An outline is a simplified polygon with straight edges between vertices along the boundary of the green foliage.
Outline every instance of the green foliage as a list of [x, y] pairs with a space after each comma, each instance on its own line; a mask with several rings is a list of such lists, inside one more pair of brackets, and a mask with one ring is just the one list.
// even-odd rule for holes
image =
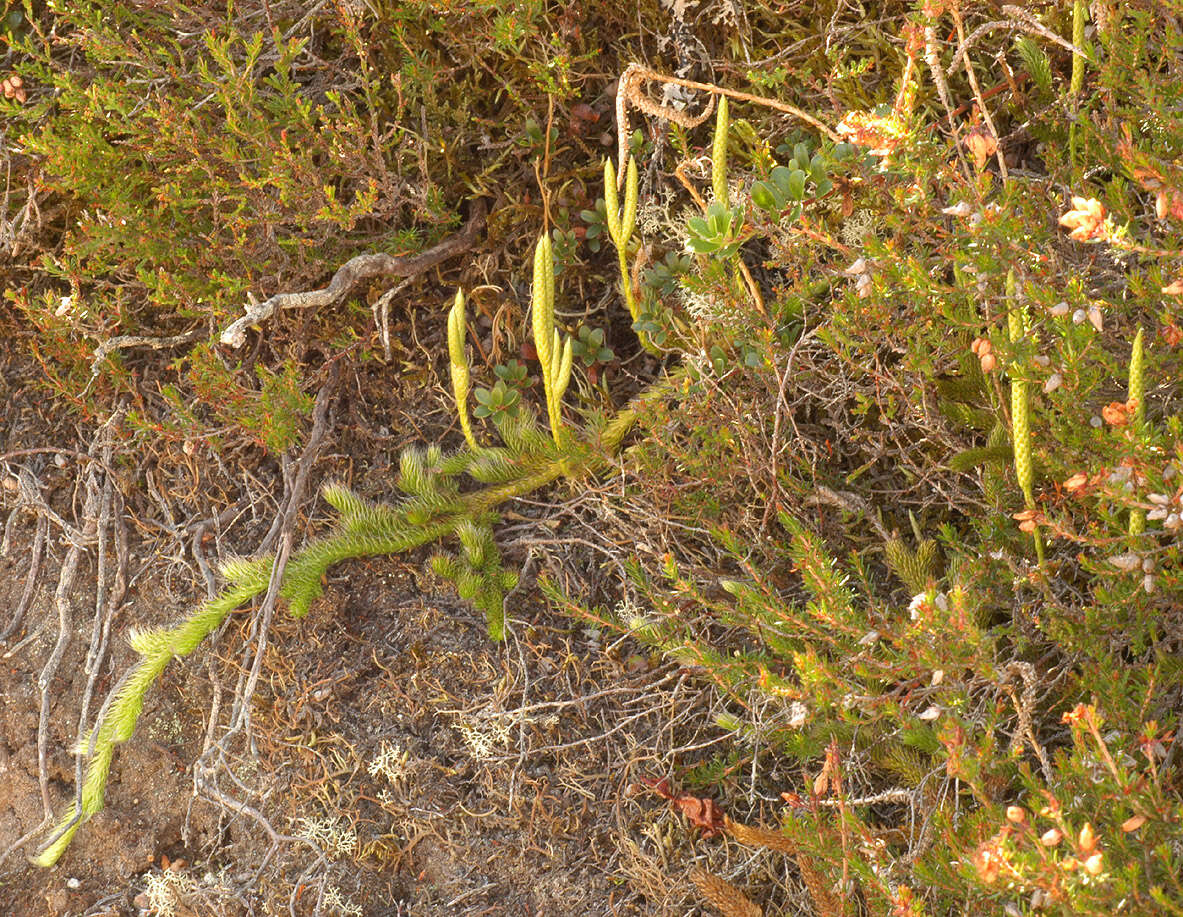
[[754, 182], [750, 192], [753, 204], [771, 216], [780, 218], [787, 208], [791, 208], [785, 219], [791, 223], [801, 215], [801, 203], [805, 197], [807, 182], [812, 184], [811, 197], [819, 198], [829, 193], [834, 187], [828, 174], [833, 153], [827, 154], [820, 150], [811, 156], [808, 145], [804, 143], [797, 143], [793, 151], [793, 158], [784, 166], [771, 167], [767, 180]]
[[515, 388], [509, 387], [503, 379], [498, 379], [492, 389], [476, 388], [473, 392], [478, 404], [473, 413], [477, 418], [489, 418], [499, 426], [508, 418], [517, 417], [520, 406], [520, 392]]
[[[23, 48], [33, 74], [56, 89], [60, 116], [44, 119], [42, 111], [29, 111], [25, 147], [41, 156], [48, 185], [77, 201], [80, 217], [47, 269], [61, 279], [110, 276], [124, 284], [119, 314], [140, 309], [217, 318], [237, 311], [255, 278], [290, 264], [293, 257], [339, 257], [362, 216], [394, 213], [397, 202], [381, 189], [391, 183], [386, 166], [367, 154], [372, 142], [356, 102], [335, 93], [316, 105], [294, 75], [293, 66], [305, 49], [301, 39], [282, 44], [263, 74], [264, 35], [241, 36], [225, 26], [204, 33], [199, 43], [176, 44], [164, 19], [142, 18], [134, 35], [122, 26], [131, 11], [106, 4], [79, 3], [56, 15], [59, 34], [95, 65], [88, 75], [63, 67], [38, 35], [30, 35]], [[87, 311], [95, 315], [114, 299], [113, 292], [87, 291]], [[125, 78], [131, 72], [168, 90], [143, 94]], [[250, 231], [264, 213], [273, 229], [268, 240]]]
[[[275, 450], [297, 433], [284, 416], [274, 429], [239, 410], [258, 399], [259, 369], [285, 377], [287, 361], [308, 362], [308, 350], [329, 341], [365, 359], [369, 309], [347, 306], [267, 326], [266, 347], [241, 365], [224, 359], [152, 360], [141, 350], [115, 349], [91, 377], [94, 350], [120, 333], [157, 337], [226, 325], [251, 298], [323, 286], [335, 266], [363, 251], [410, 255], [447, 235], [458, 221], [456, 196], [512, 186], [522, 165], [543, 153], [547, 100], [556, 99], [560, 114], [579, 95], [589, 73], [613, 66], [597, 36], [621, 33], [619, 15], [610, 10], [555, 11], [533, 1], [501, 0], [441, 7], [426, 0], [321, 5], [297, 15], [232, 6], [219, 13], [196, 3], [171, 3], [167, 12], [131, 2], [85, 2], [9, 9], [0, 37], [31, 95], [26, 105], [1, 99], [13, 159], [4, 220], [26, 204], [54, 218], [40, 223], [46, 237], [23, 249], [31, 254], [4, 294], [30, 331], [47, 388], [99, 423], [123, 402], [135, 413], [124, 427], [140, 442], [176, 446], [198, 441], [221, 453], [248, 443]], [[570, 158], [572, 139], [554, 124], [548, 155]], [[508, 232], [534, 232], [531, 213], [510, 217]], [[143, 390], [165, 392], [167, 406], [154, 396], [141, 404]], [[489, 143], [504, 153], [485, 158]]]
[[672, 251], [667, 252], [663, 260], [657, 262], [651, 267], [646, 269], [643, 275], [644, 284], [658, 294], [668, 296], [672, 295], [677, 288], [679, 278], [688, 273], [692, 266], [691, 256]]
[[1033, 83], [1042, 93], [1050, 93], [1052, 88], [1052, 74], [1050, 61], [1046, 53], [1038, 43], [1028, 36], [1024, 35], [1015, 39], [1015, 47], [1025, 68], [1030, 75]]
[[616, 358], [612, 349], [604, 345], [605, 334], [603, 328], [591, 328], [587, 326], [580, 326], [572, 343], [573, 356], [581, 360], [585, 367], [590, 367], [597, 363], [607, 363]]
[[806, 173], [800, 169], [792, 170], [782, 166], [776, 166], [770, 173], [769, 180], [754, 183], [751, 190], [751, 196], [754, 204], [771, 215], [778, 216], [792, 203], [793, 209], [787, 218], [794, 221], [800, 214], [800, 201], [804, 198]]
[[598, 253], [602, 245], [602, 237], [606, 235], [610, 237], [606, 205], [604, 198], [597, 198], [592, 209], [585, 209], [580, 211], [580, 217], [586, 225], [584, 237], [589, 250], [594, 253]]
[[526, 382], [528, 371], [527, 367], [516, 359], [512, 359], [507, 363], [494, 367], [494, 374], [508, 386], [520, 389]]
[[729, 208], [722, 202], [714, 201], [708, 207], [703, 216], [691, 216], [687, 222], [687, 230], [689, 234], [689, 246], [697, 254], [714, 255], [721, 259], [726, 259], [736, 255], [742, 242], [743, 212], [739, 207]]
[[[684, 781], [709, 781], [716, 796], [785, 793], [783, 773], [805, 773], [780, 818], [782, 830], [821, 872], [824, 888], [847, 888], [871, 914], [1179, 913], [1183, 906], [1177, 850], [1183, 807], [1167, 735], [1178, 729], [1180, 566], [1180, 337], [1171, 283], [1183, 216], [1176, 158], [1183, 149], [1177, 85], [1165, 60], [1181, 52], [1176, 3], [1157, 13], [1106, 4], [1087, 58], [1045, 54], [1032, 38], [1015, 45], [1032, 77], [1032, 95], [997, 100], [991, 113], [1001, 137], [1030, 121], [1042, 147], [1041, 178], [959, 170], [940, 127], [941, 105], [915, 111], [925, 124], [887, 154], [833, 157], [843, 171], [826, 176], [845, 198], [840, 209], [810, 202], [812, 148], [779, 147], [795, 161], [757, 174], [743, 231], [727, 231], [721, 206], [692, 226], [691, 247], [708, 255], [673, 290], [731, 291], [722, 256], [772, 252], [760, 265], [780, 280], [769, 313], [807, 317], [771, 332], [733, 296], [699, 325], [700, 348], [679, 401], [646, 411], [626, 495], [641, 519], [662, 518], [678, 535], [645, 537], [652, 551], [632, 558], [627, 600], [613, 612], [547, 585], [555, 603], [699, 671], [731, 699], [719, 723], [735, 740], [715, 758], [684, 769]], [[1044, 180], [1105, 203], [1108, 221], [1086, 246], [1069, 237], [1054, 219], [1075, 206], [1066, 197], [1049, 208]], [[808, 235], [760, 220], [803, 202]], [[1082, 117], [1032, 113], [1057, 95]], [[868, 112], [900, 89], [886, 86], [857, 107]], [[1065, 35], [1074, 17], [1048, 15], [1045, 24]], [[818, 775], [838, 768], [842, 787]], [[837, 833], [857, 841], [836, 853]], [[883, 533], [912, 529], [916, 540]]]
[[301, 368], [289, 360], [283, 364], [280, 372], [274, 372], [262, 366], [255, 368], [262, 384], [257, 404], [257, 410], [238, 414], [237, 419], [245, 429], [254, 431], [267, 449], [274, 454], [279, 454], [296, 444], [301, 427], [301, 419], [310, 415], [313, 404], [313, 398], [301, 390], [304, 374]]
[[[492, 636], [503, 637], [506, 594], [517, 585], [492, 536], [501, 504], [557, 481], [602, 473], [634, 420], [640, 431], [613, 489], [611, 544], [647, 546], [627, 562], [626, 599], [612, 613], [548, 584], [547, 595], [572, 613], [618, 629], [717, 685], [730, 745], [684, 774], [734, 798], [788, 799], [779, 827], [820, 874], [818, 887], [874, 914], [1179, 913], [1183, 903], [1178, 848], [1183, 812], [1173, 748], [1179, 723], [1183, 423], [1174, 281], [1182, 212], [1179, 2], [1162, 5], [1094, 5], [1109, 17], [1085, 36], [1083, 4], [1030, 13], [1089, 55], [1048, 53], [1029, 36], [1015, 42], [1035, 91], [1011, 83], [986, 97], [1010, 175], [988, 156], [976, 163], [966, 136], [983, 137], [986, 111], [950, 114], [946, 99], [978, 96], [941, 37], [988, 23], [989, 11], [964, 11], [956, 22], [936, 3], [842, 27], [844, 42], [787, 41], [781, 10], [751, 9], [752, 82], [804, 92], [821, 81], [855, 145], [780, 135], [776, 122], [734, 122], [721, 104], [711, 149], [713, 203], [686, 226], [692, 253], [655, 261], [635, 290], [638, 159], [654, 148], [635, 135], [629, 160], [603, 164], [603, 201], [582, 212], [590, 248], [612, 238], [623, 300], [645, 348], [684, 361], [677, 378], [647, 389], [634, 409], [576, 430], [562, 416], [573, 356], [602, 355], [593, 331], [565, 340], [556, 324], [555, 247], [574, 249], [563, 219], [537, 239], [531, 317], [549, 424], [543, 425], [521, 396], [525, 367], [500, 367], [493, 388], [476, 390], [477, 416], [493, 418], [503, 446], [482, 447], [468, 429], [462, 451], [408, 450], [399, 461], [400, 503], [373, 504], [338, 486], [324, 492], [340, 515], [332, 529], [293, 554], [279, 588], [295, 616], [309, 612], [333, 563], [450, 540], [431, 565], [482, 611]], [[151, 77], [177, 81], [159, 32], [147, 53], [120, 34], [121, 6], [108, 22], [84, 4], [71, 22], [104, 77], [85, 87], [40, 47], [36, 63], [73, 120], [30, 111], [30, 141], [79, 218], [45, 270], [63, 286], [51, 295], [10, 294], [36, 329], [54, 384], [67, 390], [89, 349], [76, 339], [130, 328], [156, 304], [202, 320], [230, 314], [260, 277], [299, 278], [306, 264], [407, 238], [375, 230], [368, 217], [407, 215], [438, 229], [450, 216], [434, 185], [409, 204], [378, 178], [411, 167], [412, 155], [374, 141], [367, 127], [388, 113], [405, 141], [403, 107], [376, 78], [384, 65], [432, 116], [423, 132], [456, 164], [473, 112], [462, 81], [435, 80], [445, 61], [480, 61], [494, 74], [512, 126], [506, 156], [553, 153], [568, 137], [528, 112], [531, 91], [569, 98], [575, 54], [557, 47], [542, 6], [491, 3], [458, 8], [379, 4], [371, 32], [344, 23], [333, 35], [366, 64], [357, 92], [310, 102], [292, 61], [261, 79], [259, 41], [217, 33], [175, 52], [197, 76], [183, 106], [150, 96], [146, 129], [113, 62], [132, 54]], [[226, 592], [175, 627], [136, 634], [137, 663], [93, 732], [81, 812], [97, 811], [115, 745], [131, 736], [146, 691], [173, 656], [190, 653], [230, 610], [267, 589], [270, 559], [228, 563]], [[280, 354], [273, 379], [203, 361], [166, 399], [193, 414], [191, 388], [232, 381], [242, 389], [232, 414], [249, 416], [248, 386], [298, 416], [305, 409]], [[464, 417], [468, 384], [462, 306], [448, 325], [455, 400]], [[1075, 195], [1108, 211], [1082, 243], [1056, 223]], [[977, 74], [1004, 52], [992, 27], [960, 44]], [[308, 180], [304, 144], [320, 153], [333, 190]], [[261, 206], [282, 231], [256, 239], [248, 208]], [[166, 269], [160, 234], [177, 221], [176, 266]], [[915, 13], [915, 43], [881, 31]], [[742, 266], [755, 276], [766, 310], [735, 281]], [[67, 823], [41, 862], [54, 861], [77, 826]], [[230, 262], [209, 263], [211, 243], [238, 245]], [[130, 376], [113, 356], [104, 385], [127, 385]], [[487, 28], [480, 57], [458, 24]], [[69, 283], [76, 311], [56, 315]], [[682, 248], [680, 239], [655, 239], [658, 251]]]

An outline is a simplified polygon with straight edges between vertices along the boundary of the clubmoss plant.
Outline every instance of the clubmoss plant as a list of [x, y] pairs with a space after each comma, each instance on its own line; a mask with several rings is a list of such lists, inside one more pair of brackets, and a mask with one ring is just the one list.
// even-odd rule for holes
[[130, 640], [133, 649], [140, 654], [140, 661], [129, 670], [111, 692], [87, 743], [88, 764], [80, 799], [56, 827], [50, 842], [32, 861], [38, 866], [51, 866], [60, 858], [82, 822], [102, 808], [104, 792], [115, 745], [129, 740], [142, 710], [144, 694], [173, 658], [188, 655], [237, 607], [267, 589], [270, 563], [233, 561], [223, 566], [222, 573], [231, 583], [219, 596], [203, 605], [193, 616], [171, 628], [155, 628], [133, 631]]
[[[492, 531], [498, 505], [564, 478], [578, 480], [605, 470], [636, 418], [637, 404], [662, 398], [670, 391], [670, 380], [659, 380], [639, 395], [636, 404], [574, 436], [562, 426], [560, 405], [571, 376], [572, 354], [570, 337], [562, 341], [554, 325], [555, 278], [549, 238], [543, 233], [534, 253], [533, 332], [542, 367], [551, 434], [548, 438], [529, 411], [504, 420], [499, 427], [504, 447], [480, 447], [467, 422], [468, 366], [463, 352], [464, 296], [458, 291], [448, 318], [449, 355], [457, 407], [468, 446], [449, 456], [438, 446], [403, 450], [397, 485], [405, 496], [396, 504], [372, 504], [337, 483], [324, 487], [323, 496], [340, 514], [333, 531], [295, 552], [286, 568], [278, 591], [296, 618], [303, 617], [323, 591], [322, 580], [329, 567], [352, 558], [402, 552], [453, 536], [461, 547], [455, 556], [440, 554], [431, 563], [437, 573], [455, 582], [459, 594], [485, 614], [491, 638], [504, 639], [504, 595], [517, 584], [517, 574], [503, 569]], [[229, 583], [221, 594], [176, 626], [134, 631], [130, 643], [141, 658], [108, 696], [85, 750], [88, 760], [80, 804], [63, 817], [34, 862], [42, 867], [55, 864], [82, 823], [100, 809], [115, 746], [133, 735], [146, 692], [173, 658], [188, 655], [235, 609], [267, 591], [273, 573], [273, 557], [228, 561], [220, 570]], [[464, 474], [484, 487], [461, 493], [460, 480]]]
[[937, 567], [939, 556], [938, 544], [932, 539], [922, 537], [919, 526], [914, 515], [910, 515], [913, 531], [917, 539], [917, 546], [915, 550], [910, 549], [901, 537], [896, 536], [887, 540], [884, 545], [885, 559], [888, 567], [905, 585], [913, 595], [925, 592], [937, 578]]

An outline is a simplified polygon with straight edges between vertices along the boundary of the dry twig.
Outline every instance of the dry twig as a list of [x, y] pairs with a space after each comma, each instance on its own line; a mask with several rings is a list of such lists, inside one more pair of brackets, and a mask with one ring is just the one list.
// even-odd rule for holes
[[140, 335], [121, 335], [103, 341], [94, 351], [91, 366], [91, 382], [99, 375], [101, 364], [111, 353], [117, 350], [130, 347], [146, 347], [153, 350], [162, 350], [194, 342], [206, 336], [206, 331], [202, 329], [194, 329], [188, 332], [167, 337], [152, 337]]
[[48, 532], [48, 518], [44, 515], [39, 515], [31, 553], [29, 569], [26, 575], [25, 585], [20, 599], [9, 622], [0, 634], [0, 642], [2, 642], [15, 632], [20, 625], [32, 601], [44, 556]]
[[[719, 95], [763, 106], [790, 115], [806, 122], [836, 142], [843, 139], [828, 126], [814, 116], [792, 105], [779, 100], [724, 88], [716, 85], [660, 74], [640, 64], [631, 63], [619, 79], [616, 105], [618, 140], [618, 182], [623, 182], [629, 131], [628, 105], [688, 129], [698, 126], [708, 118], [714, 109], [714, 96]], [[692, 116], [683, 111], [654, 102], [641, 91], [642, 84], [652, 81], [711, 93], [709, 106], [700, 115]]]
[[245, 306], [246, 314], [229, 325], [220, 335], [221, 343], [237, 348], [245, 343], [247, 329], [258, 324], [284, 308], [327, 306], [337, 301], [363, 280], [384, 276], [413, 277], [473, 247], [484, 224], [487, 205], [483, 199], [473, 201], [470, 218], [460, 233], [416, 255], [398, 257], [383, 253], [368, 253], [356, 256], [337, 269], [328, 286], [317, 290], [292, 293], [279, 293], [260, 303], [251, 303]]
[[275, 604], [290, 553], [294, 545], [297, 516], [302, 503], [311, 468], [319, 454], [328, 426], [328, 413], [337, 382], [338, 364], [334, 363], [330, 370], [330, 377], [319, 393], [313, 411], [313, 424], [309, 439], [295, 466], [281, 512], [280, 543], [267, 592], [257, 614], [254, 638], [256, 646], [254, 660], [242, 694], [236, 701], [236, 715], [226, 738], [242, 729], [250, 730], [250, 703], [259, 678]]

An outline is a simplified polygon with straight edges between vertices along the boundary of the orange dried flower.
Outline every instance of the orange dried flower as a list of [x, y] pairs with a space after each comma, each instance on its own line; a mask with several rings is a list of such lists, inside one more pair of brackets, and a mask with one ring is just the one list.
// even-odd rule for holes
[[982, 881], [988, 884], [997, 880], [1000, 871], [1001, 859], [995, 843], [991, 841], [981, 846], [974, 855], [974, 865]]
[[1183, 196], [1178, 191], [1168, 188], [1158, 190], [1156, 197], [1156, 215], [1159, 220], [1164, 220], [1168, 216], [1178, 219], [1183, 219]]
[[988, 351], [981, 354], [979, 358], [982, 372], [986, 374], [990, 373], [996, 368], [997, 362], [995, 355]]
[[1086, 823], [1079, 832], [1078, 841], [1078, 845], [1081, 850], [1085, 852], [1090, 852], [1096, 847], [1096, 838], [1095, 833], [1090, 823]]
[[1041, 844], [1046, 847], [1054, 847], [1060, 842], [1063, 836], [1062, 832], [1056, 828], [1051, 828], [1042, 835], [1040, 839]]
[[5, 98], [10, 99], [15, 98], [18, 103], [24, 103], [27, 98], [26, 92], [23, 88], [23, 80], [19, 76], [14, 74], [3, 79], [0, 83], [0, 91], [2, 91]]
[[1072, 201], [1073, 208], [1060, 217], [1059, 223], [1070, 230], [1070, 238], [1076, 241], [1083, 242], [1104, 239], [1108, 233], [1105, 227], [1106, 211], [1104, 205], [1096, 199], [1073, 196]]
[[1084, 867], [1085, 871], [1094, 876], [1099, 875], [1103, 870], [1103, 855], [1100, 853], [1096, 853], [1086, 859], [1084, 863]]
[[1026, 818], [1026, 811], [1022, 806], [1012, 805], [1006, 809], [1006, 816], [1009, 821], [1016, 824], [1020, 824], [1024, 822]]
[[1118, 402], [1112, 402], [1101, 409], [1102, 416], [1105, 421], [1112, 426], [1125, 426], [1129, 421], [1129, 412], [1125, 403]]
[[998, 145], [997, 139], [987, 130], [983, 126], [978, 126], [966, 134], [964, 141], [966, 146], [974, 160], [976, 168], [981, 170], [989, 157], [997, 151]]
[[1043, 518], [1043, 514], [1038, 509], [1028, 509], [1011, 515], [1018, 522], [1020, 531], [1030, 534], [1034, 532]]
[[1070, 493], [1074, 493], [1082, 488], [1087, 484], [1089, 479], [1087, 473], [1083, 472], [1077, 472], [1064, 481], [1062, 485], [1064, 489]]
[[1145, 824], [1148, 819], [1142, 815], [1134, 815], [1121, 824], [1121, 830], [1125, 833], [1130, 833], [1137, 830]]

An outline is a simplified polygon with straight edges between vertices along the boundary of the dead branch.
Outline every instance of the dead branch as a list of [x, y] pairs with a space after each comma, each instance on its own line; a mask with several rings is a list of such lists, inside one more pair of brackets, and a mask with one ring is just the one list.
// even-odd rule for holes
[[[52, 685], [70, 637], [73, 586], [85, 544], [94, 536], [98, 523], [100, 492], [93, 470], [87, 475], [87, 495], [83, 510], [82, 528], [71, 544], [61, 569], [55, 594], [55, 604], [58, 615], [58, 635], [55, 645], [38, 678], [38, 685], [41, 695], [37, 740], [38, 774], [44, 811], [47, 819], [52, 821], [52, 806], [49, 790], [48, 763], [48, 740]], [[91, 452], [97, 447], [100, 437], [105, 437], [108, 431], [105, 427], [95, 439]]]
[[484, 224], [487, 206], [483, 199], [474, 201], [469, 219], [460, 233], [416, 255], [399, 257], [383, 253], [369, 253], [356, 256], [338, 268], [328, 286], [319, 290], [277, 294], [261, 303], [250, 303], [243, 307], [246, 314], [229, 325], [220, 335], [221, 343], [237, 348], [245, 343], [247, 329], [260, 323], [284, 308], [309, 307], [317, 308], [329, 305], [343, 297], [356, 285], [364, 280], [383, 276], [412, 277], [425, 272], [435, 266], [472, 248]]
[[121, 335], [106, 340], [99, 344], [93, 354], [91, 367], [92, 381], [99, 375], [101, 364], [114, 351], [130, 347], [146, 347], [153, 350], [166, 349], [194, 342], [206, 336], [204, 329], [195, 329], [188, 332], [167, 337], [151, 337], [139, 335]]
[[5, 641], [19, 626], [33, 599], [42, 561], [44, 556], [48, 530], [48, 519], [43, 515], [39, 515], [34, 540], [29, 568], [21, 597], [10, 621], [0, 635], [0, 642]]
[[[661, 74], [634, 62], [626, 68], [619, 81], [617, 99], [618, 161], [618, 182], [622, 182], [626, 160], [628, 129], [627, 104], [631, 105], [646, 113], [689, 128], [702, 124], [713, 110], [716, 94], [770, 108], [806, 122], [833, 140], [842, 140], [831, 128], [814, 116], [792, 105], [779, 100], [724, 88], [716, 85]], [[703, 113], [697, 116], [692, 116], [683, 111], [655, 103], [641, 92], [641, 85], [651, 81], [710, 93], [710, 103]]]

